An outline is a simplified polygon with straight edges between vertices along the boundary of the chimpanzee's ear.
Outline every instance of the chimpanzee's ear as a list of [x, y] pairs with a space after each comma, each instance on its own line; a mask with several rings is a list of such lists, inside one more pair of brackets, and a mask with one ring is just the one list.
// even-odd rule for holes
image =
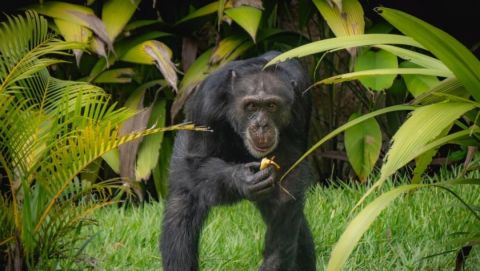
[[231, 79], [235, 79], [237, 76], [237, 72], [236, 74], [235, 70], [231, 69], [229, 71], [229, 76]]
[[234, 81], [235, 81], [237, 77], [237, 72], [236, 74], [235, 70], [231, 69], [228, 71], [228, 75], [230, 83], [230, 89], [232, 94], [234, 90], [233, 88], [234, 86]]
[[297, 89], [298, 85], [297, 81], [293, 80], [290, 80], [290, 82], [293, 88], [296, 89]]

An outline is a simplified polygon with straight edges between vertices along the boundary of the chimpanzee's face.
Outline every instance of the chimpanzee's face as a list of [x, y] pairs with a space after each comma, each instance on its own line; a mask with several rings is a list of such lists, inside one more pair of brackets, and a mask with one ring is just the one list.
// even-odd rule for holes
[[271, 73], [265, 72], [260, 72], [238, 78], [232, 76], [233, 109], [229, 113], [229, 118], [232, 125], [243, 140], [246, 147], [252, 156], [259, 158], [264, 157], [270, 153], [277, 147], [279, 140], [279, 134], [282, 129], [288, 125], [291, 118], [291, 108], [293, 101], [294, 94], [292, 84], [281, 79]]

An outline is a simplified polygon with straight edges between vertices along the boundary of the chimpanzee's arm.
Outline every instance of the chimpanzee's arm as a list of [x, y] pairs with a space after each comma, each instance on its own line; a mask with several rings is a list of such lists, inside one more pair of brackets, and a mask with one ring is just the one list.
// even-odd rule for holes
[[[196, 195], [197, 199], [204, 202], [207, 206], [211, 206], [233, 202], [245, 198], [253, 200], [271, 191], [276, 177], [275, 170], [271, 167], [263, 170], [259, 170], [260, 162], [254, 162], [243, 164], [229, 163], [217, 157], [208, 155], [208, 146], [190, 145], [188, 141], [193, 139], [186, 135], [181, 135], [177, 138], [174, 155], [172, 159], [172, 169], [170, 177], [170, 182], [172, 186], [188, 190], [191, 194]], [[204, 139], [200, 144], [207, 144]]]

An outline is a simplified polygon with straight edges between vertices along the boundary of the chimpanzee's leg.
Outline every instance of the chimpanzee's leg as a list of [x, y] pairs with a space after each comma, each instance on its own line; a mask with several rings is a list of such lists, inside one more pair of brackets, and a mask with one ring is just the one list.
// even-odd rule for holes
[[172, 193], [168, 198], [165, 209], [162, 229], [161, 244], [161, 250], [163, 266], [163, 271], [194, 271], [198, 270], [198, 250], [200, 234], [204, 221], [208, 214], [209, 208], [203, 202], [190, 195]]
[[[269, 200], [257, 203], [257, 206], [260, 210], [267, 226], [267, 230], [265, 238], [264, 257], [260, 270], [264, 271], [283, 270], [288, 271], [293, 270], [297, 270], [297, 261], [299, 250], [298, 243], [299, 245], [300, 230], [306, 225], [303, 213], [303, 199], [297, 199], [284, 202]], [[304, 233], [302, 230], [302, 238], [305, 238]], [[301, 242], [302, 246], [305, 243]]]
[[305, 217], [302, 212], [302, 222], [300, 228], [298, 239], [297, 255], [296, 260], [297, 266], [296, 270], [303, 271], [316, 271], [316, 261], [315, 248], [311, 232], [307, 221]]

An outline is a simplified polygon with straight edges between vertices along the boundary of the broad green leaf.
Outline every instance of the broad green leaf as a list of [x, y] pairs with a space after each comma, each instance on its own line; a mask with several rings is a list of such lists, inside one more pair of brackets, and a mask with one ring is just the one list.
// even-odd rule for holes
[[172, 105], [171, 110], [172, 119], [179, 113], [188, 97], [197, 84], [201, 82], [205, 78], [210, 67], [208, 63], [214, 49], [210, 49], [206, 51], [195, 60], [186, 72], [182, 80], [179, 85], [179, 91]]
[[[380, 177], [375, 183], [362, 197], [356, 205], [356, 207], [360, 205], [371, 192], [384, 183], [387, 178], [393, 174], [399, 169], [423, 153], [437, 146], [433, 146], [429, 144], [457, 119], [468, 111], [476, 107], [471, 103], [451, 102], [433, 104], [417, 108], [399, 129], [393, 137], [392, 140], [393, 143], [385, 157], [385, 160], [380, 172]], [[450, 138], [444, 137], [443, 140]]]
[[[144, 94], [146, 90], [155, 86], [164, 87], [168, 84], [163, 80], [155, 80], [143, 84], [134, 90], [125, 103], [124, 106], [133, 110], [136, 110], [140, 102], [143, 98]], [[115, 150], [110, 151], [102, 156], [102, 157], [113, 170], [118, 174], [120, 173], [120, 155], [118, 149], [113, 149]]]
[[219, 6], [219, 2], [215, 1], [198, 9], [193, 12], [189, 13], [188, 15], [176, 22], [176, 25], [178, 25], [186, 22], [189, 21], [212, 14], [216, 12]]
[[242, 6], [234, 8], [226, 9], [225, 14], [229, 17], [245, 30], [251, 37], [254, 42], [256, 39], [256, 35], [261, 18], [262, 14], [261, 10], [248, 6]]
[[179, 85], [180, 87], [180, 93], [182, 93], [185, 89], [190, 87], [196, 84], [201, 81], [206, 77], [209, 66], [208, 62], [211, 57], [213, 50], [211, 49], [206, 51], [195, 60], [186, 72], [182, 80]]
[[152, 172], [153, 179], [157, 193], [159, 196], [159, 198], [165, 199], [167, 194], [169, 169], [171, 156], [173, 149], [173, 141], [172, 137], [166, 136], [162, 142], [160, 154], [157, 165]]
[[57, 19], [61, 19], [78, 25], [81, 25], [90, 29], [99, 37], [101, 41], [107, 44], [108, 48], [112, 49], [113, 47], [112, 42], [107, 33], [105, 26], [102, 21], [98, 18], [90, 8], [83, 6], [67, 3], [65, 2], [49, 1], [38, 5], [34, 5], [27, 7], [36, 11], [41, 14]]
[[448, 143], [452, 143], [461, 142], [467, 140], [472, 137], [473, 134], [477, 134], [477, 137], [480, 130], [480, 128], [473, 126], [474, 127], [469, 127], [464, 130], [459, 131], [437, 139], [417, 150], [414, 156], [418, 157], [420, 155], [432, 149], [441, 147], [443, 145]]
[[[148, 180], [152, 171], [158, 162], [160, 147], [162, 144], [164, 133], [160, 133], [158, 134], [150, 135], [145, 137], [140, 145], [138, 152], [136, 164], [136, 181], [144, 180]], [[148, 127], [164, 127], [166, 120], [166, 101], [167, 100], [163, 99], [156, 102], [153, 106], [147, 126]]]
[[411, 180], [412, 185], [413, 184], [417, 184], [421, 182], [422, 175], [431, 163], [433, 159], [434, 156], [436, 155], [437, 151], [436, 149], [432, 149], [422, 154], [416, 158], [415, 159], [415, 168], [413, 172], [413, 176]]
[[209, 60], [210, 65], [211, 64], [216, 64], [220, 62], [234, 52], [236, 48], [240, 46], [241, 44], [247, 40], [248, 40], [248, 36], [244, 35], [231, 35], [221, 40], [215, 48]]
[[136, 20], [132, 22], [127, 24], [124, 28], [123, 30], [126, 31], [132, 31], [142, 27], [148, 26], [156, 24], [160, 24], [162, 22], [159, 20]]
[[[382, 143], [382, 136], [380, 127], [375, 118], [370, 118], [346, 130], [344, 139], [346, 151], [348, 159], [360, 181], [365, 182], [368, 176], [374, 168], [375, 164], [379, 157]], [[349, 122], [360, 116], [358, 113], [354, 113], [349, 119]]]
[[171, 60], [172, 54], [170, 48], [163, 43], [159, 41], [155, 40], [149, 40], [151, 41], [146, 41], [128, 50], [120, 59], [121, 60], [135, 63], [146, 64], [155, 64], [169, 84], [177, 92], [177, 79], [176, 68], [174, 64]]
[[394, 199], [406, 192], [427, 186], [428, 185], [416, 184], [412, 184], [408, 185], [404, 185], [393, 189], [381, 195], [369, 204], [352, 219], [333, 248], [326, 270], [329, 271], [334, 271], [341, 270], [343, 266], [362, 236], [367, 230], [381, 212], [392, 203]]
[[[66, 41], [73, 41], [88, 44], [89, 40], [92, 36], [92, 32], [87, 28], [81, 25], [77, 24], [61, 19], [53, 19], [60, 33]], [[79, 65], [80, 61], [83, 51], [77, 49], [73, 51], [75, 56], [77, 65]]]
[[135, 71], [131, 68], [117, 68], [119, 69], [114, 69], [105, 71], [95, 78], [93, 82], [98, 83], [128, 83], [132, 82], [132, 78], [135, 74]]
[[415, 17], [400, 11], [386, 8], [378, 8], [377, 12], [390, 23], [404, 34], [412, 37], [430, 51], [452, 71], [459, 80], [463, 83], [465, 87], [477, 101], [480, 101], [480, 62], [473, 54], [473, 53], [464, 46], [457, 40], [445, 32]]
[[437, 59], [427, 55], [407, 49], [395, 46], [389, 45], [375, 45], [374, 47], [380, 48], [393, 54], [403, 59], [411, 62], [423, 67], [428, 68], [440, 70], [444, 70], [446, 72], [450, 72], [451, 76], [447, 76], [449, 77], [453, 76], [453, 74], [442, 62]]
[[434, 86], [427, 92], [416, 97], [413, 103], [416, 104], [430, 104], [439, 102], [445, 100], [445, 97], [441, 94], [447, 94], [454, 95], [460, 97], [467, 98], [470, 96], [461, 83], [457, 78], [447, 78]]
[[384, 165], [382, 166], [380, 179], [385, 179], [412, 160], [417, 156], [417, 151], [439, 136], [443, 130], [444, 130], [463, 114], [475, 107], [469, 103], [449, 102], [424, 106], [416, 109], [406, 121], [399, 129], [392, 139], [392, 145], [386, 156]]
[[250, 40], [248, 40], [244, 42], [239, 46], [230, 54], [224, 59], [220, 62], [218, 66], [215, 67], [216, 70], [229, 62], [234, 60], [236, 59], [245, 53], [248, 49], [252, 48], [255, 44]]
[[218, 1], [217, 16], [217, 31], [220, 32], [220, 27], [223, 20], [224, 11], [225, 7], [225, 0], [220, 0]]
[[320, 83], [327, 84], [338, 83], [346, 81], [349, 81], [366, 77], [369, 77], [383, 75], [411, 74], [427, 75], [434, 76], [438, 76], [445, 77], [447, 74], [440, 70], [427, 69], [423, 68], [398, 68], [396, 69], [379, 69], [362, 71], [343, 74], [338, 75], [328, 78], [322, 80], [316, 84]]
[[91, 39], [90, 47], [89, 45], [90, 50], [94, 52], [98, 55], [106, 59], [108, 58], [107, 51], [105, 48], [105, 44], [102, 40], [95, 36]]
[[101, 156], [114, 172], [118, 174], [120, 173], [120, 160], [118, 148], [116, 148], [105, 153]]
[[[436, 85], [440, 82], [437, 77], [433, 76], [420, 75], [402, 74], [402, 77], [404, 80], [408, 90], [414, 97], [416, 97], [426, 92]], [[419, 66], [410, 62], [406, 61], [400, 64], [400, 68], [418, 68]]]
[[137, 46], [142, 43], [151, 40], [155, 40], [159, 38], [165, 37], [172, 36], [172, 34], [166, 32], [156, 31], [149, 31], [149, 32], [137, 35], [131, 38], [126, 38], [119, 41], [115, 44], [115, 52], [118, 58], [120, 58], [127, 52], [134, 47]]
[[360, 35], [364, 33], [365, 24], [363, 8], [362, 7], [358, 0], [347, 0], [339, 1], [341, 5], [332, 5], [325, 0], [313, 0], [313, 2], [331, 29], [337, 37], [344, 36]]
[[[433, 148], [423, 153], [415, 158], [415, 168], [413, 172], [413, 176], [411, 180], [411, 183], [416, 184], [420, 183], [423, 174], [432, 161], [434, 156], [437, 154], [438, 148]], [[440, 134], [437, 139], [439, 138], [443, 138], [448, 135], [449, 132], [453, 125], [453, 123], [452, 123], [443, 130]]]
[[387, 34], [391, 32], [394, 28], [393, 26], [388, 23], [384, 22], [375, 22], [375, 24], [374, 24], [367, 29], [366, 29], [365, 33], [368, 34]]
[[108, 35], [111, 41], [114, 41], [126, 25], [134, 13], [137, 7], [141, 0], [108, 0], [103, 4], [102, 13], [102, 20], [105, 26]]
[[[369, 50], [365, 50], [357, 57], [354, 66], [354, 71], [356, 72], [368, 70], [383, 69], [394, 69], [398, 68], [398, 64], [396, 56], [386, 51], [382, 50], [375, 51]], [[392, 86], [394, 78], [395, 80], [396, 75], [394, 74], [390, 75], [385, 75], [381, 76], [379, 75], [370, 77], [360, 78], [358, 79], [364, 86], [373, 90], [378, 91], [384, 90]]]
[[337, 50], [355, 47], [373, 45], [390, 44], [407, 45], [422, 48], [424, 47], [421, 45], [412, 38], [401, 35], [387, 34], [363, 34], [365, 35], [339, 37], [321, 40], [300, 46], [279, 55], [266, 64], [265, 67], [293, 58], [306, 56], [314, 54], [333, 50]]
[[414, 110], [415, 107], [407, 105], [396, 105], [389, 107], [383, 108], [373, 112], [366, 114], [344, 124], [328, 134], [317, 142], [302, 155], [284, 174], [281, 178], [282, 180], [303, 161], [306, 157], [312, 153], [324, 143], [334, 137], [348, 129], [362, 122], [374, 117], [391, 112], [400, 111], [405, 111]]
[[79, 79], [82, 81], [86, 81], [91, 82], [101, 73], [107, 69], [115, 64], [116, 60], [116, 56], [115, 54], [111, 54], [106, 58], [100, 58], [95, 64], [91, 70], [89, 75], [85, 78]]

